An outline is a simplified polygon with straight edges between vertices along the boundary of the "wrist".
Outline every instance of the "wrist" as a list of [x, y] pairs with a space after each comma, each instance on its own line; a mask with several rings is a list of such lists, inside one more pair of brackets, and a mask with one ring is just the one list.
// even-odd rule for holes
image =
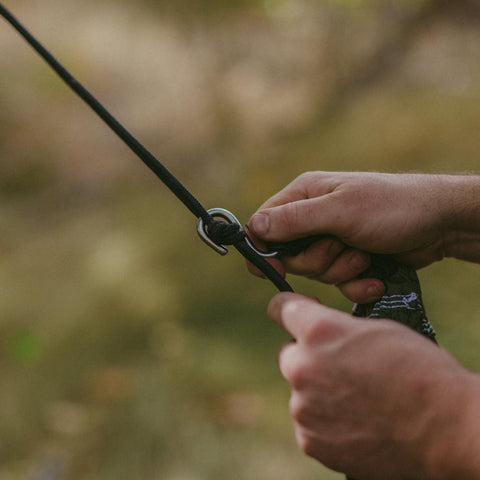
[[479, 263], [480, 263], [480, 232], [469, 231], [462, 231], [447, 231], [443, 236], [443, 245], [444, 257], [453, 258]]
[[441, 175], [438, 182], [439, 190], [438, 198], [439, 212], [439, 229], [441, 233], [444, 256], [480, 263], [480, 176], [476, 175], [468, 176]]
[[466, 407], [465, 422], [465, 431], [463, 439], [464, 448], [465, 446], [463, 457], [465, 467], [461, 471], [466, 479], [476, 480], [480, 480], [480, 418], [479, 414], [480, 400], [480, 377], [476, 374], [469, 374], [472, 378], [472, 386], [470, 392], [470, 397]]
[[467, 372], [460, 385], [458, 378], [452, 379], [448, 402], [439, 401], [442, 405], [440, 414], [436, 418], [435, 426], [432, 430], [432, 437], [431, 448], [426, 450], [426, 459], [428, 478], [434, 480], [480, 480], [480, 418], [478, 414], [480, 403], [480, 379], [478, 375]]

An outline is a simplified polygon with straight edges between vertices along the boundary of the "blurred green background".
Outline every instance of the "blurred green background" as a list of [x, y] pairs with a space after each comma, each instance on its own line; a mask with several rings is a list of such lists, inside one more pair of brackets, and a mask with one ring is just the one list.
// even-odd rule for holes
[[[113, 479], [211, 480], [222, 479], [343, 479], [301, 454], [296, 447], [287, 408], [289, 393], [276, 368], [276, 353], [287, 336], [267, 320], [264, 307], [275, 291], [271, 284], [249, 276], [236, 252], [222, 259], [196, 238], [196, 221], [164, 187], [56, 77], [12, 29], [0, 21], [0, 480]], [[209, 207], [225, 207], [245, 222], [259, 204], [305, 170], [362, 170], [478, 173], [480, 148], [480, 13], [477, 1], [297, 0], [135, 0], [7, 0], [3, 2]], [[480, 268], [450, 259], [420, 272], [427, 310], [441, 343], [471, 369], [480, 370]], [[297, 292], [318, 296], [327, 304], [349, 312], [351, 305], [332, 288], [291, 278]]]

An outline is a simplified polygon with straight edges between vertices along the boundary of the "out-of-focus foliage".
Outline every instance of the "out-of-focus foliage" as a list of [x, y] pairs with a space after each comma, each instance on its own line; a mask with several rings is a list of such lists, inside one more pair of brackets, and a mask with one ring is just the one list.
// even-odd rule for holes
[[[287, 411], [288, 391], [276, 368], [276, 351], [287, 337], [265, 319], [265, 305], [274, 292], [272, 285], [250, 277], [235, 252], [221, 259], [196, 239], [195, 220], [58, 79], [9, 27], [0, 22], [0, 313], [0, 479], [242, 479], [343, 478], [305, 458], [295, 447]], [[10, 0], [5, 2], [39, 37], [207, 206], [226, 207], [245, 221], [260, 203], [305, 170], [357, 170], [459, 172], [478, 171], [480, 147], [480, 16], [475, 1], [314, 1], [268, 0], [150, 2], [54, 0]], [[442, 344], [470, 368], [480, 369], [479, 267], [447, 260], [420, 272], [426, 304]], [[332, 288], [292, 278], [296, 291], [320, 297], [325, 303], [347, 311], [351, 306]]]

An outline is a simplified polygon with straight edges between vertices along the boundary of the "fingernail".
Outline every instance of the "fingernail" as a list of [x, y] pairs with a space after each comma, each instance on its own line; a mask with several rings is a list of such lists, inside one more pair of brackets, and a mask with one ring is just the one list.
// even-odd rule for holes
[[249, 226], [253, 233], [260, 237], [264, 236], [268, 232], [269, 228], [269, 217], [264, 214], [256, 214], [249, 220]]

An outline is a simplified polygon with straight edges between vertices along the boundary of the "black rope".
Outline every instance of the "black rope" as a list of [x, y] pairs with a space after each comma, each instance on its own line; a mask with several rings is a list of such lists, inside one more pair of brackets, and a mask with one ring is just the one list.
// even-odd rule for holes
[[281, 277], [275, 269], [262, 257], [252, 250], [245, 240], [234, 244], [234, 247], [248, 260], [254, 265], [281, 291], [288, 291], [293, 292], [292, 288], [285, 279]]
[[227, 223], [221, 220], [215, 220], [215, 219], [207, 223], [207, 229], [208, 235], [211, 240], [218, 245], [234, 245], [235, 243], [240, 242], [246, 237], [246, 233], [241, 227], [241, 226], [235, 223]]
[[105, 108], [85, 87], [69, 73], [43, 45], [0, 3], [0, 13], [52, 68], [76, 94], [82, 98], [129, 147], [144, 163], [147, 167], [151, 169], [195, 216], [203, 218], [206, 223], [210, 216], [199, 202], [175, 177], [169, 170], [165, 167], [111, 114]]
[[82, 98], [115, 133], [170, 190], [197, 218], [201, 218], [204, 222], [209, 236], [217, 245], [234, 245], [237, 250], [254, 265], [282, 291], [293, 291], [290, 286], [266, 260], [250, 248], [245, 240], [245, 232], [238, 225], [214, 219], [203, 206], [179, 180], [149, 151], [76, 79], [70, 73], [14, 16], [4, 5], [0, 2], [0, 13], [13, 27], [51, 67], [78, 96]]

